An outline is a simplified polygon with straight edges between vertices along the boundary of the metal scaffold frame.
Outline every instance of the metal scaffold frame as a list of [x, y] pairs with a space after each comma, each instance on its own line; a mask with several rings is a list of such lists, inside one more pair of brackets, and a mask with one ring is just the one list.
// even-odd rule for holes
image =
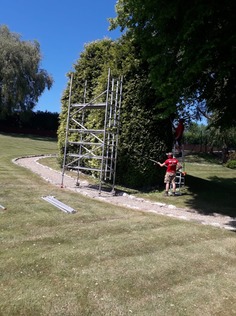
[[[68, 107], [66, 130], [64, 152], [61, 187], [63, 187], [65, 170], [77, 170], [77, 178], [76, 185], [79, 186], [80, 172], [85, 172], [96, 173], [99, 177], [99, 194], [101, 194], [102, 187], [102, 183], [108, 180], [112, 185], [112, 193], [115, 194], [114, 187], [115, 186], [119, 128], [120, 124], [120, 115], [122, 95], [122, 78], [117, 79], [111, 78], [111, 73], [109, 68], [106, 89], [96, 97], [87, 102], [86, 95], [87, 83], [85, 83], [83, 98], [83, 103], [77, 103], [71, 104], [73, 76], [71, 76], [70, 85]], [[104, 125], [98, 127], [95, 122], [95, 127], [90, 128], [91, 124], [88, 120], [90, 113], [100, 113], [100, 122], [102, 117]]]

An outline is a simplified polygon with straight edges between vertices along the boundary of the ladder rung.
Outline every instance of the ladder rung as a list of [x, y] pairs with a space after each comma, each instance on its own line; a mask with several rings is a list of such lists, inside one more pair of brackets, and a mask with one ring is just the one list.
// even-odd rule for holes
[[101, 172], [101, 169], [88, 167], [84, 167], [78, 166], [80, 167], [76, 166], [78, 167], [70, 167], [70, 169], [77, 170], [81, 170], [96, 171]]
[[106, 103], [96, 103], [98, 104], [90, 103], [87, 103], [83, 104], [72, 104], [71, 107], [76, 108], [81, 108], [88, 109], [86, 108], [93, 109], [102, 108], [106, 107]]
[[[74, 157], [82, 159], [102, 159], [102, 156], [95, 156], [91, 155], [91, 156], [86, 155], [85, 157], [85, 155], [73, 154], [68, 154], [69, 157]], [[106, 157], [103, 158], [106, 159]]]
[[81, 129], [69, 129], [70, 132], [73, 132], [86, 133], [84, 134], [88, 133], [99, 134], [104, 133], [104, 130], [95, 130]]
[[102, 143], [85, 142], [81, 142], [69, 141], [68, 143], [72, 145], [88, 145], [97, 146], [101, 146], [104, 144]]

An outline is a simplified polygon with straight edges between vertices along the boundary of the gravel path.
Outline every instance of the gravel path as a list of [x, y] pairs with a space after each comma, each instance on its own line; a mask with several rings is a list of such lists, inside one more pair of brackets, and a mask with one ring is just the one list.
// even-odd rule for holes
[[[219, 214], [207, 215], [203, 215], [194, 210], [177, 208], [174, 205], [154, 202], [123, 193], [114, 196], [107, 192], [103, 191], [99, 194], [98, 190], [94, 188], [84, 181], [80, 181], [80, 185], [78, 188], [75, 184], [75, 179], [65, 174], [64, 178], [63, 187], [65, 189], [70, 190], [89, 197], [109, 203], [125, 207], [139, 211], [143, 211], [181, 219], [181, 220], [192, 221], [205, 225], [209, 225], [230, 230], [236, 231], [236, 217], [223, 216]], [[61, 188], [61, 183], [62, 177], [61, 173], [39, 163], [38, 160], [46, 156], [36, 156], [32, 157], [15, 158], [13, 162], [20, 166], [22, 166], [29, 169], [40, 176], [46, 181]]]

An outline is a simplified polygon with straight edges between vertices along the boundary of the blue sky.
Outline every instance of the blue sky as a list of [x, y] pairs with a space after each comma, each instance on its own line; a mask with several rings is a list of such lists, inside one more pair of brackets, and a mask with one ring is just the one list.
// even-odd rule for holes
[[40, 44], [41, 52], [43, 57], [41, 67], [47, 71], [54, 78], [54, 86], [48, 91], [47, 89], [41, 96], [35, 110], [54, 112], [60, 112], [61, 105], [60, 100], [67, 83], [66, 73], [73, 69], [73, 66], [79, 57], [84, 48], [84, 44], [106, 37], [114, 39], [118, 38], [120, 34], [119, 30], [112, 31], [108, 31], [109, 23], [107, 19], [116, 16], [115, 9], [116, 0], [55, 0], [0, 0], [0, 25], [7, 25], [11, 32], [19, 33], [22, 37], [22, 40], [37, 40]]

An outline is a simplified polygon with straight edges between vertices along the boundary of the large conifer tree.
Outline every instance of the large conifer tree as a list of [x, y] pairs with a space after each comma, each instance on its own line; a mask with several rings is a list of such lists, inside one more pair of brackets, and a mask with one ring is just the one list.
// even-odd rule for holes
[[[161, 171], [153, 165], [149, 158], [156, 159], [161, 159], [166, 150], [171, 148], [172, 137], [171, 136], [171, 125], [169, 120], [160, 120], [161, 110], [152, 106], [157, 103], [155, 92], [151, 87], [150, 81], [148, 77], [148, 70], [146, 62], [141, 59], [139, 47], [135, 45], [132, 39], [126, 36], [116, 41], [112, 41], [107, 39], [90, 43], [86, 45], [84, 50], [74, 67], [74, 75], [72, 97], [72, 103], [78, 103], [83, 93], [84, 83], [87, 79], [88, 94], [91, 98], [102, 92], [106, 86], [108, 69], [110, 67], [113, 77], [117, 77], [123, 74], [123, 95], [121, 117], [121, 124], [118, 156], [117, 177], [118, 182], [129, 186], [136, 187], [155, 185], [162, 180], [162, 176], [158, 177]], [[60, 117], [60, 125], [58, 133], [59, 137], [59, 147], [62, 155], [65, 138], [65, 129], [68, 105], [69, 87], [69, 79], [68, 81], [68, 87], [65, 91], [62, 100], [62, 109]], [[97, 124], [101, 123], [102, 118], [95, 114], [90, 116], [90, 124]]]

